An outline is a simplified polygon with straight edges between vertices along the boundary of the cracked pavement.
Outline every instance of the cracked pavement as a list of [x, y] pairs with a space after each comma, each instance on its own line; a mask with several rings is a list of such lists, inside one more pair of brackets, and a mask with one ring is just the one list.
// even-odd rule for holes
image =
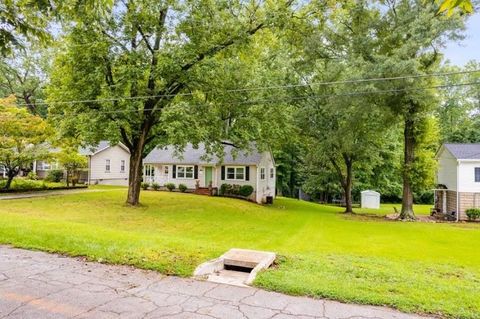
[[389, 318], [396, 319], [410, 319], [427, 318], [410, 314], [406, 314], [384, 307], [345, 304], [334, 301], [290, 296], [258, 289], [233, 286], [162, 275], [152, 271], [141, 270], [125, 266], [115, 266], [83, 261], [82, 259], [0, 246], [0, 318], [143, 318], [147, 319], [160, 318], [230, 318], [280, 319], [297, 318], [359, 319]]

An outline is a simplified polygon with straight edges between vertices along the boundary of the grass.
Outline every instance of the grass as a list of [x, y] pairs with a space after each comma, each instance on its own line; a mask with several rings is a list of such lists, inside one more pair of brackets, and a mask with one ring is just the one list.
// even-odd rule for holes
[[[399, 213], [401, 209], [401, 204], [393, 204], [383, 203], [380, 205], [380, 209], [367, 209], [358, 207], [353, 209], [356, 213], [365, 214], [369, 214], [380, 215], [382, 216], [395, 213], [395, 207]], [[424, 204], [420, 205], [415, 205], [415, 214], [418, 215], [430, 215], [430, 210], [433, 206], [433, 204]]]
[[134, 265], [139, 267], [182, 276], [190, 276], [198, 264], [221, 254], [232, 247], [276, 251], [280, 256], [278, 264], [273, 268], [260, 274], [255, 283], [258, 287], [298, 295], [306, 295], [360, 303], [392, 306], [404, 311], [437, 314], [453, 318], [477, 318], [480, 311], [480, 255], [477, 250], [480, 240], [480, 228], [478, 224], [445, 224], [394, 222], [340, 214], [341, 208], [321, 205], [289, 199], [278, 199], [273, 206], [266, 207], [234, 199], [165, 192], [142, 192], [142, 207], [133, 208], [124, 206], [125, 189], [111, 189], [107, 192], [95, 192], [52, 197], [16, 200], [0, 203], [0, 242], [21, 247], [86, 256], [92, 260]]

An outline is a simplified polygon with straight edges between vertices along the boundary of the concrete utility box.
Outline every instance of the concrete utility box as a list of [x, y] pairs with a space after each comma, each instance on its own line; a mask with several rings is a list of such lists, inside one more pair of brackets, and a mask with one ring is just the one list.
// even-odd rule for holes
[[378, 209], [380, 208], [380, 195], [378, 192], [370, 190], [366, 190], [361, 192], [361, 208], [365, 208]]

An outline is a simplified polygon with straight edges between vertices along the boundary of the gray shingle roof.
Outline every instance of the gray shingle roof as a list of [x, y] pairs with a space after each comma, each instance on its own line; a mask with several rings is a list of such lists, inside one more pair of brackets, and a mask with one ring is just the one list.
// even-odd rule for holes
[[[179, 153], [178, 157], [175, 153], [175, 148], [172, 146], [163, 147], [158, 147], [153, 150], [145, 157], [144, 162], [146, 164], [216, 164], [220, 162], [220, 159], [214, 155], [207, 155], [205, 149], [204, 144], [199, 144], [197, 150], [191, 144], [187, 144], [183, 153]], [[257, 149], [257, 148], [253, 146], [251, 152], [239, 151], [238, 150], [234, 157], [234, 146], [224, 145], [224, 156], [222, 164], [231, 165], [255, 165], [260, 163], [262, 155]]]
[[[92, 155], [111, 146], [110, 142], [108, 141], [101, 141], [97, 144], [99, 145], [92, 146], [80, 147], [78, 151], [80, 153], [79, 154], [87, 156], [88, 155]], [[127, 148], [121, 143], [117, 144], [124, 148], [128, 152]]]
[[453, 143], [447, 143], [443, 145], [445, 146], [444, 147], [449, 150], [456, 159], [479, 159], [480, 161], [480, 143], [471, 143], [467, 144]]

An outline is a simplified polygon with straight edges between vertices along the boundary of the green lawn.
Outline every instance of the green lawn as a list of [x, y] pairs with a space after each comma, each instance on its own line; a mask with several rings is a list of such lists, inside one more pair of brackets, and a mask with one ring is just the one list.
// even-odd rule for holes
[[[395, 212], [395, 207], [399, 213], [401, 209], [401, 204], [381, 204], [379, 209], [372, 209], [358, 208], [360, 207], [354, 208], [355, 213], [367, 214], [384, 215], [396, 213]], [[431, 205], [416, 205], [414, 206], [414, 210], [416, 215], [430, 215], [430, 209], [433, 208], [433, 204], [429, 204]]]
[[361, 303], [392, 306], [405, 311], [440, 314], [454, 318], [477, 318], [480, 311], [480, 225], [395, 222], [340, 214], [341, 208], [321, 205], [289, 199], [277, 199], [273, 206], [265, 207], [235, 199], [199, 196], [187, 194], [149, 191], [142, 193], [142, 207], [132, 208], [124, 206], [126, 189], [103, 191], [57, 197], [39, 198], [0, 202], [0, 242], [22, 247], [86, 256], [93, 260], [129, 264], [170, 274], [189, 276], [197, 265], [220, 254], [233, 247], [276, 251], [280, 255], [279, 262], [273, 269], [260, 274], [255, 283], [259, 287], [293, 294], [314, 296]]

